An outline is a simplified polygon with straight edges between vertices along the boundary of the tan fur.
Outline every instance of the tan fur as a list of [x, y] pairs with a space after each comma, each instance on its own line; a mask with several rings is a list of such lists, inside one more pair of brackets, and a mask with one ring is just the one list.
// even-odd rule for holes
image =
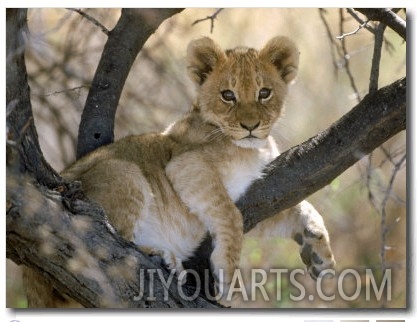
[[[274, 37], [260, 51], [242, 47], [224, 51], [209, 38], [203, 38], [190, 43], [187, 54], [188, 70], [191, 78], [197, 84], [198, 92], [196, 102], [190, 112], [162, 133], [127, 137], [107, 146], [98, 149], [76, 162], [61, 174], [65, 179], [82, 181], [82, 188], [90, 198], [102, 205], [111, 223], [121, 235], [139, 245], [145, 252], [161, 254], [169, 268], [175, 268], [178, 274], [182, 269], [182, 262], [192, 255], [207, 231], [213, 236], [214, 248], [211, 260], [218, 288], [228, 290], [235, 269], [239, 264], [243, 235], [242, 216], [234, 203], [255, 178], [260, 177], [263, 167], [279, 154], [270, 133], [271, 128], [281, 114], [288, 84], [295, 78], [298, 65], [298, 50], [291, 40], [284, 37]], [[280, 235], [300, 240], [298, 233], [303, 236], [302, 245], [309, 241], [315, 254], [325, 262], [314, 266], [307, 257], [314, 254], [302, 254], [303, 259], [310, 268], [322, 269], [334, 265], [333, 255], [330, 250], [328, 235], [320, 215], [305, 202], [279, 216], [275, 216], [258, 225], [252, 233]], [[32, 296], [40, 297], [39, 292], [32, 290]], [[44, 305], [54, 305], [58, 304], [45, 301]]]

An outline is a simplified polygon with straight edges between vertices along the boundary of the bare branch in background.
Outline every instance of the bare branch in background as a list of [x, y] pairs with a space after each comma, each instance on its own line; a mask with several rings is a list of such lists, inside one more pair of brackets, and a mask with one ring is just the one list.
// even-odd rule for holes
[[406, 41], [406, 22], [394, 12], [400, 10], [398, 9], [392, 10], [384, 8], [355, 8], [355, 10], [360, 12], [365, 15], [368, 19], [378, 21], [383, 23], [395, 31], [402, 38]]
[[[358, 14], [352, 8], [348, 8], [347, 11], [357, 22], [361, 25], [365, 23], [365, 22], [366, 21], [360, 18]], [[384, 36], [384, 42], [386, 46], [386, 50], [391, 53], [394, 49], [394, 47], [392, 43]], [[376, 28], [368, 23], [363, 27], [373, 34], [375, 34], [376, 30]], [[367, 21], [369, 22], [369, 19], [366, 20]]]
[[[345, 43], [344, 26], [343, 28], [344, 22], [343, 9], [340, 9], [339, 14], [340, 19], [339, 22], [339, 31], [341, 36], [337, 36], [337, 37], [333, 35], [329, 25], [325, 16], [326, 10], [321, 8], [319, 10], [321, 20], [326, 30], [327, 35], [330, 43], [332, 59], [333, 64], [335, 68], [335, 74], [341, 68], [345, 69], [349, 79], [357, 101], [359, 102], [361, 97], [355, 83], [354, 78], [350, 69], [349, 64], [350, 55], [347, 50]], [[361, 22], [362, 25], [367, 26], [366, 22]], [[340, 41], [336, 41], [337, 38]]]
[[206, 18], [199, 19], [193, 22], [192, 25], [194, 25], [204, 21], [209, 20], [211, 21], [210, 33], [212, 33], [214, 29], [214, 21], [217, 17], [217, 15], [225, 8], [219, 8], [211, 15], [206, 17]]
[[[385, 273], [386, 269], [391, 268], [393, 264], [388, 262], [387, 262], [386, 252], [395, 249], [395, 245], [390, 245], [388, 241], [388, 236], [401, 220], [401, 218], [397, 216], [391, 223], [388, 222], [387, 205], [389, 200], [401, 205], [405, 205], [405, 201], [398, 197], [393, 191], [394, 182], [398, 173], [404, 168], [406, 160], [406, 155], [405, 148], [402, 147], [395, 151], [388, 151], [382, 144], [378, 149], [383, 152], [385, 157], [380, 164], [374, 164], [373, 160], [374, 153], [370, 154], [368, 158], [367, 166], [365, 170], [365, 177], [366, 175], [365, 185], [368, 192], [368, 198], [375, 211], [380, 217], [380, 249], [379, 253], [380, 257], [380, 264], [381, 272]], [[387, 183], [379, 177], [377, 170], [383, 166], [388, 160], [392, 167], [391, 174]], [[387, 301], [386, 294], [383, 294], [381, 305], [382, 309], [387, 306]]]
[[[87, 89], [91, 87], [87, 85], [80, 85], [82, 86], [78, 86], [71, 88], [61, 90], [52, 92], [53, 93], [38, 94], [36, 95], [41, 96], [43, 96], [45, 97], [57, 95], [64, 93], [73, 92], [77, 91], [81, 89]], [[37, 94], [34, 94], [31, 95], [35, 95]]]
[[[393, 187], [396, 177], [400, 170], [402, 170], [406, 161], [406, 153], [401, 148], [398, 156], [398, 152], [387, 152], [383, 146], [379, 148], [385, 154], [386, 158], [380, 165], [373, 165], [373, 154], [368, 156], [368, 162], [366, 170], [366, 182], [365, 182], [368, 193], [368, 199], [378, 215], [380, 216], [380, 249], [379, 253], [381, 262], [380, 266], [383, 273], [392, 266], [387, 260], [386, 252], [396, 247], [388, 244], [388, 235], [400, 221], [400, 217], [395, 218], [392, 223], [388, 223], [387, 212], [387, 204], [390, 199], [397, 203], [403, 204], [405, 201], [398, 198], [393, 192]], [[392, 166], [392, 170], [391, 175], [387, 184], [381, 182], [375, 170], [381, 167], [386, 160], [389, 160]], [[387, 303], [386, 293], [384, 294], [382, 300], [381, 307], [386, 307]]]
[[386, 189], [384, 197], [381, 203], [381, 226], [382, 236], [381, 251], [380, 249], [382, 267], [383, 271], [386, 269], [386, 256], [385, 258], [387, 241], [386, 237], [389, 231], [389, 227], [387, 226], [386, 219], [387, 216], [386, 211], [387, 201], [391, 198], [391, 194], [394, 182], [397, 174], [402, 169], [403, 165], [406, 160], [406, 154], [405, 152], [399, 161], [395, 163], [388, 185]]
[[330, 45], [330, 50], [335, 74], [337, 74], [338, 66], [339, 65], [337, 61], [336, 56], [338, 45], [335, 41], [329, 25], [325, 16], [326, 12], [326, 10], [322, 8], [319, 8], [319, 12], [320, 18], [325, 28], [326, 32]]
[[[375, 34], [376, 30], [376, 27], [371, 26], [369, 23], [366, 24], [365, 23], [365, 21], [359, 17], [359, 16], [355, 11], [355, 10], [351, 8], [347, 8], [347, 12], [361, 25], [365, 24], [365, 25], [364, 26], [365, 29], [374, 34]], [[392, 43], [384, 36], [384, 41], [386, 48], [387, 51], [391, 53], [394, 49], [394, 47]], [[395, 13], [399, 11], [399, 9], [393, 9], [393, 13], [394, 11]], [[370, 22], [369, 21], [370, 19], [367, 19], [366, 21]]]
[[[375, 35], [374, 49], [369, 87], [370, 92], [374, 91], [378, 88], [379, 68], [382, 46], [385, 39], [384, 37], [384, 33], [386, 26], [384, 23], [379, 23], [375, 28], [369, 25], [369, 20], [375, 20], [382, 19], [389, 22], [394, 30], [398, 30], [404, 27], [405, 29], [405, 22], [395, 14], [401, 9], [393, 9], [392, 11], [387, 9], [354, 9], [365, 15], [368, 18], [365, 20], [361, 19], [352, 8], [348, 8], [347, 11], [354, 19], [360, 23], [359, 27], [353, 31], [349, 32], [344, 32], [344, 25], [345, 21], [344, 14], [344, 9], [339, 9], [339, 14], [340, 18], [339, 23], [339, 36], [335, 37], [340, 40], [340, 44], [337, 44], [334, 40], [332, 33], [324, 15], [324, 9], [320, 9], [320, 16], [324, 25], [332, 47], [336, 49], [336, 51], [343, 62], [344, 67], [346, 71], [352, 88], [359, 103], [361, 99], [360, 91], [358, 89], [349, 64], [350, 54], [347, 49], [345, 39], [348, 36], [354, 35], [360, 30], [365, 28]], [[336, 60], [334, 51], [332, 48], [332, 57], [333, 63], [337, 68], [340, 64]], [[388, 51], [392, 47], [392, 43], [386, 41]], [[399, 19], [393, 19], [394, 14]]]
[[366, 21], [359, 25], [356, 29], [351, 32], [348, 32], [336, 37], [337, 39], [341, 40], [346, 37], [357, 34], [362, 28], [366, 27], [367, 23], [368, 25], [369, 20], [366, 20]]
[[384, 39], [384, 33], [386, 25], [380, 22], [375, 29], [374, 37], [375, 35], [374, 45], [374, 49], [373, 53], [371, 69], [369, 87], [369, 93], [375, 92], [378, 88], [379, 71], [380, 65], [382, 47]]
[[92, 23], [96, 26], [100, 28], [100, 30], [108, 36], [110, 32], [106, 27], [97, 20], [91, 16], [84, 12], [80, 9], [71, 8], [67, 8], [67, 10], [70, 10], [75, 12], [79, 14], [84, 18], [91, 22]]
[[362, 20], [352, 8], [347, 8], [347, 12], [361, 25], [363, 25], [365, 26], [363, 27], [372, 33], [376, 32], [375, 31], [375, 29], [367, 23], [370, 19], [365, 20], [367, 21]]
[[[347, 74], [352, 88], [355, 94], [355, 96], [358, 102], [362, 101], [361, 100], [361, 96], [356, 84], [352, 71], [350, 70], [350, 66], [349, 59], [350, 61], [350, 56], [347, 49], [346, 44], [344, 37], [340, 39], [341, 43], [341, 47], [342, 49], [345, 68]], [[344, 15], [344, 9], [339, 9], [339, 18], [340, 16], [339, 24], [340, 34], [343, 35], [344, 33], [344, 24], [345, 20]]]

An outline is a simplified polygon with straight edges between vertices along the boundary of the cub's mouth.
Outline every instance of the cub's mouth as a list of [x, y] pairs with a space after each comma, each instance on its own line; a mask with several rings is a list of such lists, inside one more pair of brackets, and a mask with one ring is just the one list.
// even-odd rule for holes
[[249, 139], [254, 138], [255, 139], [259, 139], [259, 138], [251, 133], [250, 134], [243, 138], [244, 139]]
[[263, 148], [266, 144], [268, 140], [269, 132], [269, 127], [263, 127], [262, 129], [257, 126], [253, 128], [249, 128], [242, 126], [241, 128], [231, 127], [221, 127], [222, 132], [227, 136], [231, 138], [233, 143], [237, 146], [245, 148], [249, 148], [256, 149]]
[[250, 140], [255, 142], [256, 140], [260, 140], [262, 141], [266, 139], [269, 135], [269, 128], [262, 128], [264, 129], [244, 130], [245, 131], [240, 130], [238, 134], [234, 136], [235, 141], [236, 140]]

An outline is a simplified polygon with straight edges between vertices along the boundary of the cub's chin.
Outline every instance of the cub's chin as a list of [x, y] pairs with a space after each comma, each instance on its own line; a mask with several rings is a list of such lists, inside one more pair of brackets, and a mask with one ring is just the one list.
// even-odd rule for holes
[[233, 140], [233, 143], [238, 146], [243, 148], [252, 149], [257, 149], [264, 148], [266, 145], [268, 141], [267, 139], [251, 138], [242, 138], [244, 139], [237, 140]]

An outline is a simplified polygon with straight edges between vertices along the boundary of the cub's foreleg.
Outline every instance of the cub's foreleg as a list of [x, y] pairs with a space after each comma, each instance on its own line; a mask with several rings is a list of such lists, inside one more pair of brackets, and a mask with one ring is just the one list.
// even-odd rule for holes
[[312, 205], [306, 201], [302, 201], [301, 203], [291, 208], [273, 216], [259, 223], [250, 231], [244, 236], [249, 236], [262, 238], [275, 237], [291, 238], [297, 242], [300, 246], [300, 255], [302, 260], [306, 266], [311, 278], [316, 279], [324, 269], [334, 268], [335, 262], [334, 257], [330, 245], [329, 236], [322, 217]]
[[217, 291], [222, 294], [224, 299], [227, 295], [235, 270], [238, 266], [242, 247], [243, 235], [243, 224], [242, 215], [229, 196], [215, 168], [206, 161], [200, 154], [193, 152], [187, 152], [171, 160], [166, 169], [167, 175], [180, 198], [188, 208], [190, 212], [198, 217], [212, 237], [214, 248], [210, 259], [215, 279]]

